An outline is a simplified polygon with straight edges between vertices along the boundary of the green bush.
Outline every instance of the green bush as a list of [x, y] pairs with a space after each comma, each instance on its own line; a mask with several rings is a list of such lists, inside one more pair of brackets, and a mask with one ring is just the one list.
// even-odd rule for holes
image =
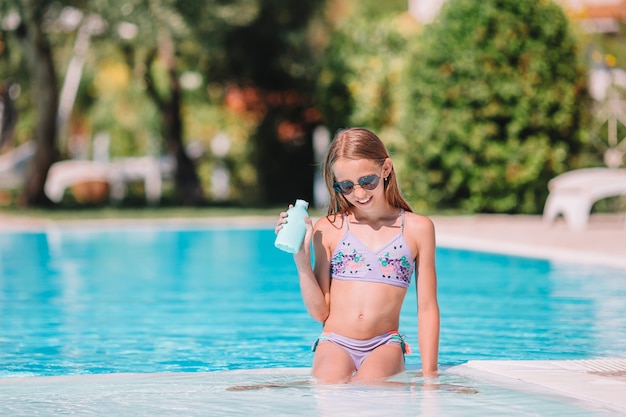
[[510, 213], [541, 213], [546, 198], [548, 181], [556, 175], [576, 166], [585, 141], [584, 132], [588, 110], [588, 94], [579, 45], [560, 6], [548, 0], [450, 0], [444, 6], [437, 20], [425, 28], [421, 41], [411, 53], [403, 91], [407, 92], [401, 119], [401, 130], [407, 139], [406, 166], [412, 167], [402, 175], [404, 191], [418, 210], [452, 209], [470, 213], [483, 212]]
[[351, 126], [360, 126], [369, 128], [384, 136], [398, 136], [389, 131], [397, 128], [399, 114], [398, 99], [399, 85], [405, 70], [407, 48], [411, 39], [416, 39], [419, 25], [406, 14], [389, 15], [375, 17], [360, 15], [354, 15], [333, 33], [322, 60], [322, 68], [317, 88], [317, 107], [321, 111], [325, 123], [331, 131]]

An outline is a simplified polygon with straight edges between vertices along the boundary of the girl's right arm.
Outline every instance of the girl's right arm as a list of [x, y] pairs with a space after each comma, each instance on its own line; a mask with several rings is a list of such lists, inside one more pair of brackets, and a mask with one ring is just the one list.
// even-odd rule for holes
[[[329, 313], [330, 268], [328, 251], [324, 242], [324, 233], [320, 230], [327, 219], [323, 218], [318, 221], [315, 227], [313, 227], [311, 218], [305, 218], [307, 229], [302, 247], [294, 256], [294, 260], [296, 265], [299, 277], [301, 293], [304, 303], [310, 316], [320, 322], [324, 322], [327, 318]], [[311, 253], [310, 253], [311, 241], [313, 244], [314, 262], [315, 268], [311, 263]]]
[[[294, 254], [294, 261], [296, 265], [299, 277], [301, 293], [304, 303], [310, 316], [316, 320], [322, 322], [326, 320], [329, 314], [330, 269], [329, 252], [326, 248], [324, 228], [329, 225], [328, 219], [324, 217], [318, 221], [314, 227], [313, 227], [311, 218], [305, 217], [306, 231], [302, 246], [298, 252]], [[275, 231], [276, 234], [281, 229], [283, 224], [287, 221], [287, 212], [281, 212]], [[315, 270], [311, 262], [311, 242], [313, 242], [315, 261]]]

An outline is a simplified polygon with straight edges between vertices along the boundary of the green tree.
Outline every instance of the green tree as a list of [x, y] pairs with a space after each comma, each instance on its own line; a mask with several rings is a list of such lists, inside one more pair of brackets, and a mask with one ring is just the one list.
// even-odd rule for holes
[[322, 11], [325, 0], [304, 0], [296, 2], [289, 0], [240, 0], [221, 10], [221, 22], [215, 22], [213, 9], [200, 7], [194, 2], [181, 1], [180, 5], [185, 7], [184, 14], [204, 48], [207, 79], [229, 91], [240, 91], [246, 109], [255, 119], [256, 126], [250, 137], [247, 156], [253, 165], [257, 176], [254, 188], [249, 188], [247, 194], [248, 200], [257, 204], [284, 204], [298, 197], [311, 199], [313, 176], [312, 130], [319, 121], [313, 109], [313, 96], [318, 74], [313, 28], [317, 25], [323, 26]]
[[[317, 87], [317, 104], [322, 113], [324, 121], [331, 131], [351, 126], [363, 126], [377, 132], [386, 143], [391, 153], [402, 153], [405, 147], [405, 142], [398, 128], [401, 100], [402, 79], [406, 69], [406, 51], [419, 35], [421, 26], [405, 11], [390, 10], [374, 18], [368, 10], [363, 10], [361, 14], [354, 15], [342, 22], [339, 28], [335, 30], [324, 52], [321, 71]], [[395, 168], [401, 168], [402, 161], [399, 157]]]
[[[13, 32], [23, 50], [14, 52], [25, 59], [31, 83], [29, 91], [32, 95], [28, 100], [34, 108], [35, 119], [33, 132], [31, 137], [35, 145], [35, 153], [26, 173], [24, 196], [24, 203], [28, 205], [46, 205], [50, 203], [44, 192], [44, 186], [48, 170], [58, 157], [57, 138], [57, 114], [59, 90], [53, 55], [53, 47], [49, 37], [49, 33], [44, 30], [44, 25], [52, 20], [55, 16], [48, 13], [52, 1], [38, 0], [28, 0], [16, 1], [8, 0], [0, 3], [0, 15], [5, 17], [13, 13], [13, 17], [17, 22]], [[8, 53], [3, 55], [3, 61], [8, 62], [11, 58]]]
[[[313, 88], [317, 79], [317, 68], [311, 26], [323, 21], [321, 12], [325, 0], [288, 1], [284, 0], [251, 0], [191, 2], [186, 0], [34, 1], [8, 0], [0, 4], [2, 17], [16, 9], [22, 14], [36, 11], [46, 18], [46, 24], [68, 7], [82, 12], [83, 18], [95, 13], [107, 23], [105, 32], [92, 38], [74, 111], [69, 118], [71, 128], [82, 127], [89, 134], [99, 130], [113, 131], [116, 154], [121, 156], [137, 150], [153, 136], [163, 137], [163, 149], [175, 157], [177, 170], [175, 177], [176, 193], [180, 202], [192, 205], [203, 201], [203, 193], [196, 169], [185, 153], [184, 141], [189, 137], [186, 130], [191, 123], [209, 139], [226, 125], [237, 138], [237, 155], [225, 158], [228, 165], [240, 171], [233, 174], [235, 186], [248, 187], [237, 193], [249, 202], [272, 203], [292, 201], [295, 195], [310, 196], [313, 170], [311, 133], [318, 120], [313, 104]], [[48, 93], [59, 80], [52, 64], [57, 63], [59, 72], [68, 64], [76, 31], [73, 29], [56, 35], [49, 49], [52, 82], [42, 83]], [[230, 91], [243, 92], [246, 115], [230, 112], [228, 100]], [[201, 75], [202, 85], [193, 92], [182, 91], [181, 77], [192, 72]], [[56, 151], [43, 167], [38, 189], [42, 190], [47, 168], [56, 158]], [[220, 124], [215, 129], [197, 128], [207, 114], [212, 118], [204, 124]], [[51, 136], [59, 129], [49, 126], [39, 130]], [[30, 106], [21, 115], [22, 120], [29, 120]], [[45, 107], [51, 116], [56, 112], [55, 105]], [[49, 40], [50, 32], [42, 32], [40, 39]], [[35, 64], [31, 67], [40, 71], [48, 66]], [[21, 52], [13, 48], [10, 61]], [[102, 91], [102, 87], [113, 87], [115, 91]], [[58, 138], [47, 136], [55, 145]], [[119, 145], [121, 140], [135, 145]], [[242, 160], [251, 161], [252, 170]], [[24, 83], [24, 91], [32, 86]], [[109, 77], [103, 83], [103, 73]], [[43, 93], [33, 86], [39, 96]], [[119, 65], [127, 65], [128, 72]]]
[[[296, 192], [305, 197], [311, 193], [312, 171], [312, 154], [310, 134], [316, 120], [310, 117], [312, 104], [311, 91], [317, 76], [309, 30], [312, 21], [318, 16], [324, 0], [309, 0], [296, 3], [284, 0], [250, 0], [193, 2], [181, 0], [121, 1], [114, 10], [102, 2], [106, 11], [127, 10], [108, 20], [133, 22], [141, 31], [135, 39], [122, 45], [129, 67], [146, 82], [146, 91], [164, 116], [162, 130], [168, 138], [179, 137], [186, 121], [205, 111], [208, 102], [228, 108], [232, 93], [242, 99], [247, 124], [253, 118], [252, 129], [248, 137], [247, 153], [243, 158], [253, 166], [253, 176], [239, 154], [236, 161], [228, 155], [225, 159], [228, 166], [247, 173], [234, 172], [233, 176], [237, 185], [246, 189], [238, 193], [248, 203], [284, 203], [293, 199]], [[184, 95], [180, 87], [180, 75], [187, 70], [202, 74], [204, 94]], [[168, 140], [168, 150], [181, 150], [180, 141]]]
[[[187, 153], [185, 145], [185, 125], [183, 117], [184, 98], [180, 80], [181, 73], [189, 67], [189, 58], [181, 48], [184, 43], [192, 41], [190, 28], [178, 9], [178, 2], [173, 0], [125, 0], [121, 1], [99, 2], [91, 5], [90, 10], [96, 11], [108, 21], [112, 30], [100, 43], [115, 44], [122, 53], [131, 73], [139, 77], [139, 84], [154, 106], [159, 117], [158, 135], [162, 138], [162, 149], [175, 160], [174, 185], [176, 201], [184, 205], [199, 205], [205, 202], [204, 190], [194, 164]], [[104, 52], [111, 54], [111, 49], [105, 47]], [[150, 130], [152, 126], [144, 126], [145, 130]], [[124, 36], [124, 30], [131, 32]], [[204, 6], [210, 8], [210, 3]]]
[[407, 141], [406, 164], [413, 168], [404, 175], [404, 190], [419, 209], [459, 209], [465, 212], [540, 213], [545, 202], [548, 181], [556, 175], [576, 166], [585, 139], [583, 134], [588, 106], [586, 79], [578, 43], [561, 8], [551, 1], [523, 0], [449, 0], [437, 20], [425, 28], [422, 39], [411, 54], [405, 91], [407, 95], [401, 127]]

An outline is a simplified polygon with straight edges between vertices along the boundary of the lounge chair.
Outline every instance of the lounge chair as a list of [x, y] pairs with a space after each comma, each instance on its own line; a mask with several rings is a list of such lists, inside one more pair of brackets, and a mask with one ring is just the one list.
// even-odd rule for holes
[[559, 215], [563, 216], [570, 230], [580, 231], [586, 229], [593, 204], [602, 199], [615, 196], [626, 195], [626, 168], [585, 168], [567, 172], [556, 177], [549, 182], [548, 187], [550, 192], [544, 208], [543, 219], [546, 224], [552, 224]]
[[35, 147], [33, 142], [29, 141], [0, 155], [0, 189], [11, 190], [20, 188], [23, 184], [25, 176], [26, 168], [35, 151]]
[[167, 170], [172, 169], [155, 157], [135, 157], [133, 158], [122, 158], [108, 162], [103, 162], [87, 160], [66, 160], [54, 163], [49, 170], [45, 185], [44, 191], [50, 200], [57, 203], [61, 201], [67, 188], [77, 184], [93, 181], [106, 182], [110, 185], [110, 197], [115, 202], [119, 202], [125, 197], [128, 183], [143, 181], [147, 202], [152, 205], [158, 204], [161, 197], [163, 175], [167, 176]]
[[548, 183], [549, 195], [544, 206], [543, 219], [546, 224], [552, 224], [559, 215], [563, 216], [570, 230], [584, 230], [587, 226], [592, 207], [597, 201], [610, 197], [626, 195], [626, 168], [620, 168], [624, 163], [624, 156], [626, 152], [626, 137], [621, 137], [618, 128], [620, 124], [626, 127], [626, 100], [614, 99], [608, 99], [600, 104], [597, 116], [600, 126], [605, 124], [608, 128], [607, 135], [599, 135], [594, 138], [605, 148], [604, 161], [607, 167], [587, 168], [573, 170], [557, 176]]

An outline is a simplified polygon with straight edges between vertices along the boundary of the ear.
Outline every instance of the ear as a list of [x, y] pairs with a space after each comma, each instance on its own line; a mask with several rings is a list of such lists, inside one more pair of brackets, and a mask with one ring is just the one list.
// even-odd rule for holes
[[383, 161], [382, 172], [382, 176], [383, 178], [387, 178], [391, 173], [393, 168], [393, 164], [390, 158], [386, 158], [384, 162]]

